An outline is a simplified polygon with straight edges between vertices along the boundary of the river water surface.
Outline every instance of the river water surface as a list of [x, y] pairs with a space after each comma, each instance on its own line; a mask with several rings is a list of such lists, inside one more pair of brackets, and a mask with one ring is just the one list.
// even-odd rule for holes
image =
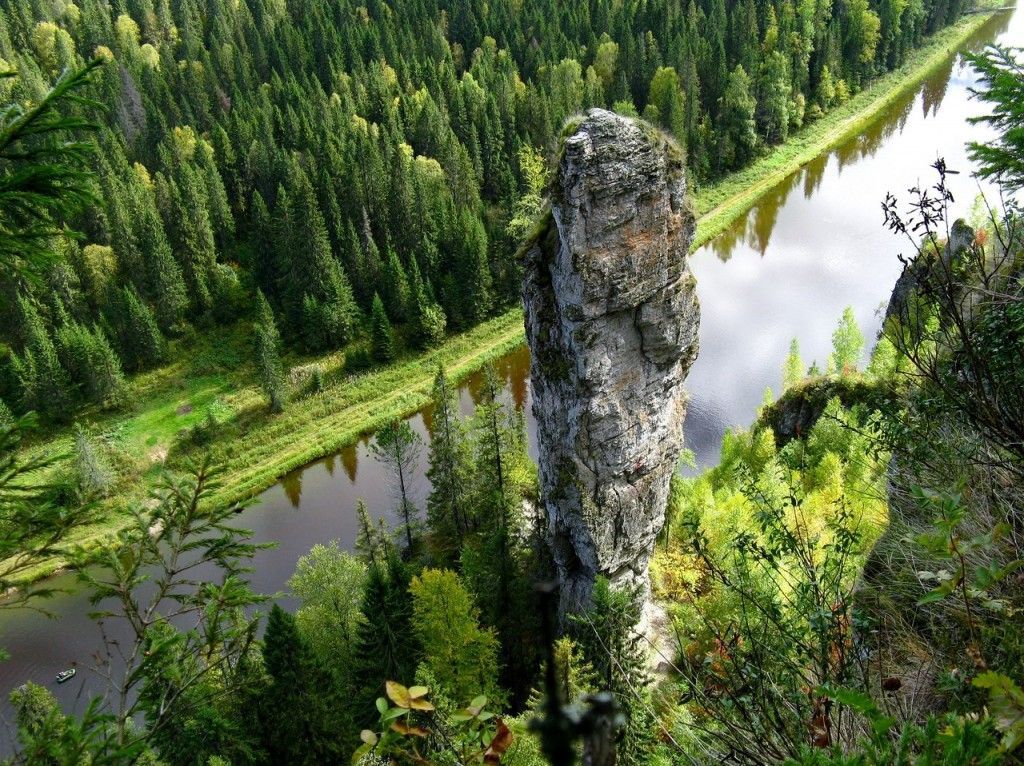
[[[964, 174], [953, 178], [959, 213], [965, 215], [980, 187], [970, 177], [965, 142], [988, 137], [985, 127], [968, 125], [967, 118], [983, 110], [968, 94], [976, 74], [956, 56], [913, 92], [893, 104], [871, 128], [787, 178], [742, 219], [691, 258], [702, 308], [700, 354], [686, 384], [692, 396], [685, 427], [687, 443], [701, 468], [715, 464], [725, 429], [750, 425], [768, 387], [780, 391], [782, 366], [792, 338], [798, 338], [805, 363], [826, 363], [836, 322], [846, 306], [851, 306], [866, 337], [875, 337], [882, 309], [901, 270], [898, 254], [907, 248], [882, 228], [880, 203], [887, 192], [902, 193], [909, 187], [935, 179], [929, 165], [939, 157]], [[350, 549], [356, 534], [355, 501], [364, 498], [373, 516], [392, 516], [388, 477], [371, 455], [368, 439], [295, 472], [261, 495], [259, 504], [241, 514], [239, 524], [254, 531], [256, 541], [277, 541], [277, 547], [257, 554], [251, 581], [258, 592], [282, 593], [299, 557], [317, 543], [336, 539]], [[0, 644], [12, 657], [0, 665], [0, 754], [10, 752], [13, 741], [7, 695], [27, 679], [50, 687], [68, 710], [82, 711], [89, 695], [103, 691], [100, 682], [88, 669], [101, 642], [84, 594], [73, 592], [74, 580], [70, 575], [55, 579], [54, 585], [72, 590], [44, 604], [55, 618], [28, 611], [0, 612]], [[510, 398], [527, 412], [531, 451], [536, 455], [533, 421], [530, 416], [529, 355], [522, 347], [497, 362]], [[970, 45], [975, 48], [994, 40], [1011, 45], [1024, 45], [1024, 15], [1017, 11], [991, 20]], [[475, 376], [461, 390], [463, 412], [470, 413], [480, 384]], [[412, 495], [422, 509], [429, 486], [421, 471], [412, 484]], [[62, 686], [52, 684], [55, 673], [74, 664], [81, 668], [76, 679]], [[414, 428], [425, 435], [424, 414], [411, 418]], [[285, 594], [283, 604], [295, 606]]]

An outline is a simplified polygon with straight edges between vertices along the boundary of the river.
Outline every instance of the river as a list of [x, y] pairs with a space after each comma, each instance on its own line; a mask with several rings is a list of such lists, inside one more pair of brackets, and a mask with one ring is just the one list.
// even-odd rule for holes
[[[880, 313], [902, 268], [896, 255], [907, 248], [882, 228], [880, 204], [886, 192], [903, 193], [910, 186], [934, 180], [929, 165], [941, 155], [952, 169], [970, 171], [964, 142], [986, 139], [986, 128], [966, 123], [983, 108], [968, 96], [976, 74], [956, 56], [913, 92], [898, 100], [872, 127], [788, 177], [744, 217], [691, 258], [702, 309], [700, 355], [686, 383], [692, 397], [684, 431], [700, 467], [715, 465], [725, 429], [750, 425], [768, 387], [780, 392], [781, 369], [792, 338], [798, 338], [805, 363], [825, 364], [837, 320], [846, 306], [851, 306], [866, 337], [874, 338], [880, 326]], [[368, 439], [292, 473], [261, 495], [259, 503], [239, 516], [239, 524], [254, 531], [256, 541], [277, 541], [277, 547], [257, 554], [252, 581], [258, 592], [283, 592], [297, 560], [316, 543], [336, 539], [349, 548], [356, 537], [355, 501], [364, 498], [373, 516], [386, 515], [393, 504], [386, 474], [371, 455]], [[70, 591], [43, 604], [55, 618], [25, 610], [0, 612], [0, 643], [12, 656], [0, 665], [0, 755], [11, 752], [13, 738], [7, 694], [27, 679], [50, 687], [67, 710], [82, 711], [89, 695], [103, 690], [99, 680], [87, 669], [100, 642], [84, 594], [75, 592], [72, 575], [55, 578], [53, 585]], [[529, 354], [521, 347], [496, 363], [512, 401], [527, 410], [531, 452], [536, 455], [535, 433], [529, 407]], [[1007, 44], [1024, 44], [1024, 14], [1017, 11], [992, 19], [972, 42], [973, 48], [994, 40]], [[965, 172], [953, 180], [959, 211], [966, 214], [979, 187]], [[463, 411], [470, 414], [480, 382], [474, 376], [461, 389]], [[72, 682], [55, 687], [53, 675], [74, 664], [83, 669]], [[429, 487], [421, 472], [412, 484], [412, 495], [422, 509]], [[415, 429], [425, 435], [424, 412], [410, 419]], [[295, 606], [285, 595], [283, 605]]]

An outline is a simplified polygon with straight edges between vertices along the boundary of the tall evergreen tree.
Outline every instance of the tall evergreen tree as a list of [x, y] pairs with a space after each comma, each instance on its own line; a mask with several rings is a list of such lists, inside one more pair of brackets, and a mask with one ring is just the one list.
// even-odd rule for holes
[[719, 161], [724, 169], [734, 169], [750, 161], [754, 156], [757, 146], [757, 137], [755, 123], [756, 102], [751, 92], [750, 78], [742, 66], [738, 65], [729, 76], [721, 107], [719, 149]]
[[275, 413], [282, 412], [287, 394], [284, 371], [280, 355], [280, 338], [271, 308], [262, 292], [257, 288], [257, 314], [254, 326], [257, 371], [260, 383], [268, 399], [270, 410]]
[[143, 302], [132, 288], [128, 287], [122, 291], [118, 322], [121, 351], [124, 359], [132, 369], [141, 370], [152, 368], [162, 363], [166, 357], [166, 343], [160, 331], [152, 310]]
[[395, 420], [378, 431], [372, 450], [377, 459], [385, 465], [391, 474], [395, 485], [395, 494], [399, 504], [399, 512], [404, 521], [407, 549], [413, 551], [413, 532], [418, 511], [409, 496], [411, 478], [417, 469], [422, 449], [422, 440], [406, 420]]
[[444, 560], [451, 564], [462, 546], [463, 537], [470, 529], [470, 512], [466, 489], [472, 472], [468, 447], [461, 415], [458, 406], [457, 392], [441, 366], [433, 383], [431, 416], [429, 421], [430, 445], [427, 475], [432, 487], [427, 502], [427, 518], [433, 547], [444, 552]]
[[316, 764], [330, 762], [341, 755], [336, 732], [331, 730], [323, 706], [327, 692], [320, 683], [326, 679], [319, 669], [309, 645], [300, 633], [294, 616], [274, 604], [269, 615], [263, 640], [262, 657], [270, 682], [261, 702], [264, 745], [273, 763]]
[[371, 318], [371, 338], [372, 354], [375, 360], [381, 363], [386, 363], [394, 360], [396, 353], [394, 333], [383, 303], [378, 293], [374, 295]]
[[311, 183], [301, 167], [293, 167], [287, 210], [289, 226], [286, 252], [291, 252], [291, 269], [285, 293], [286, 304], [295, 323], [302, 322], [304, 342], [312, 350], [322, 350], [339, 347], [351, 339], [357, 311], [349, 282], [339, 263], [332, 254], [325, 222]]
[[412, 630], [412, 598], [409, 592], [411, 577], [407, 566], [392, 552], [382, 561], [370, 565], [361, 609], [362, 619], [357, 629], [352, 670], [354, 688], [358, 690], [354, 701], [359, 725], [372, 728], [379, 715], [373, 703], [377, 697], [383, 695], [385, 682], [392, 679], [408, 686], [412, 682], [419, 659], [419, 648]]
[[57, 418], [66, 417], [69, 413], [71, 403], [70, 382], [66, 371], [60, 362], [55, 345], [37, 309], [29, 299], [22, 295], [18, 299], [24, 350], [18, 372], [22, 390], [23, 404], [26, 409], [37, 409]]

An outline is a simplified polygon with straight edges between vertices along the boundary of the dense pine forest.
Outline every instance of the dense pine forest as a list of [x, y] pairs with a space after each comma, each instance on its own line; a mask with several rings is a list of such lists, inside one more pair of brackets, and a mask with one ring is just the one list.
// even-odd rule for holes
[[[516, 301], [520, 287], [515, 253], [539, 203], [545, 165], [566, 117], [595, 104], [642, 116], [673, 134], [686, 148], [692, 178], [708, 182], [740, 166], [849, 97], [877, 74], [896, 67], [923, 37], [960, 17], [961, 2], [790, 2], [553, 2], [277, 3], [103, 2], [5, 3], [0, 10], [0, 66], [18, 73], [0, 85], [5, 100], [37, 101], [63, 70], [100, 58], [80, 113], [100, 124], [93, 200], [70, 225], [83, 236], [61, 242], [59, 254], [31, 282], [4, 275], [1, 327], [5, 347], [0, 387], [4, 408], [66, 419], [80, 401], [117, 406], [125, 375], [158, 366], [168, 358], [167, 339], [248, 316], [290, 349], [320, 352], [355, 343], [351, 369], [389, 360], [404, 346], [424, 348]], [[272, 342], [262, 345], [260, 375], [274, 408], [281, 407], [283, 385]]]

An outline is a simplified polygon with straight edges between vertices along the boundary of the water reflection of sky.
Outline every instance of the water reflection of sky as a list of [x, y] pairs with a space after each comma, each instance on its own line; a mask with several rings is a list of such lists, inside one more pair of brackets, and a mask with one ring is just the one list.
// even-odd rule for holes
[[[798, 338], [805, 365], [826, 363], [836, 322], [846, 306], [851, 306], [865, 335], [872, 340], [880, 327], [880, 313], [902, 268], [896, 256], [907, 247], [883, 229], [880, 205], [887, 191], [900, 195], [919, 182], [930, 183], [934, 176], [928, 165], [943, 156], [951, 168], [969, 170], [965, 141], [986, 139], [986, 127], [967, 125], [967, 118], [979, 114], [983, 106], [969, 98], [968, 88], [977, 81], [972, 70], [959, 61], [932, 76], [915, 96], [892, 104], [887, 120], [791, 177], [729, 231], [693, 256], [702, 308], [701, 352], [687, 383], [693, 396], [686, 426], [689, 447], [696, 453], [700, 467], [715, 464], [724, 429], [749, 425], [769, 386], [777, 393], [781, 386], [781, 367], [793, 338]], [[966, 214], [979, 187], [965, 174], [954, 179], [954, 189], [963, 202], [957, 213]], [[1014, 34], [1021, 23], [1014, 18]]]

